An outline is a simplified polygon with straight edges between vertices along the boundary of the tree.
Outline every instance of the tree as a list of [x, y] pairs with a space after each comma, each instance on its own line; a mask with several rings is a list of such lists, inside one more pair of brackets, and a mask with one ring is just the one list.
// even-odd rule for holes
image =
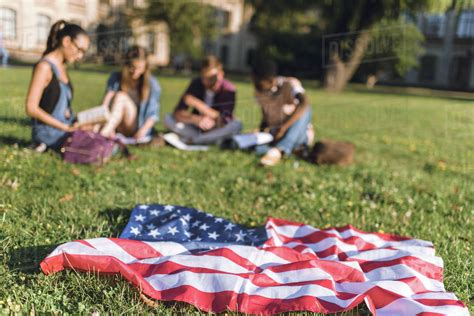
[[[338, 92], [344, 89], [348, 82], [354, 75], [364, 58], [368, 47], [373, 42], [375, 29], [382, 23], [393, 23], [400, 20], [403, 14], [437, 10], [442, 11], [453, 5], [453, 0], [355, 0], [351, 1], [337, 0], [248, 0], [255, 8], [255, 14], [252, 21], [253, 29], [261, 42], [261, 50], [266, 53], [271, 53], [268, 39], [284, 33], [288, 39], [293, 33], [295, 37], [302, 37], [303, 32], [307, 32], [305, 38], [312, 42], [301, 43], [298, 47], [318, 47], [320, 53], [315, 55], [313, 62], [318, 58], [322, 63], [318, 69], [323, 75], [325, 87], [329, 90]], [[304, 21], [302, 17], [311, 15], [315, 18]], [[469, 0], [458, 0], [456, 6]], [[408, 59], [399, 57], [400, 62]]]
[[170, 47], [172, 54], [183, 53], [194, 58], [200, 58], [204, 52], [203, 43], [204, 39], [209, 40], [215, 38], [217, 31], [215, 20], [215, 11], [213, 7], [198, 1], [181, 1], [159, 0], [149, 0], [148, 5], [144, 12], [147, 21], [164, 21], [168, 24], [170, 35]]

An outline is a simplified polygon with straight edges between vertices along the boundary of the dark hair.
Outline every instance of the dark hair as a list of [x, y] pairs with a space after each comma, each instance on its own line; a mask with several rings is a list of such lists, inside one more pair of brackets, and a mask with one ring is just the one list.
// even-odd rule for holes
[[62, 40], [63, 38], [68, 36], [72, 39], [76, 38], [80, 35], [87, 35], [86, 31], [80, 26], [76, 24], [66, 22], [65, 20], [60, 20], [52, 25], [47, 41], [47, 45], [45, 51], [43, 52], [43, 56], [53, 51], [61, 46]]
[[222, 68], [222, 64], [221, 62], [216, 56], [212, 55], [207, 55], [203, 60], [201, 64], [201, 70], [212, 68]]
[[134, 60], [144, 60], [147, 62], [146, 69], [143, 75], [141, 75], [138, 81], [138, 90], [141, 101], [147, 100], [149, 96], [150, 92], [150, 79], [151, 75], [148, 60], [148, 53], [145, 48], [140, 46], [134, 45], [128, 49], [124, 56], [124, 66], [122, 69], [120, 83], [120, 89], [125, 92], [128, 92], [131, 88], [132, 83], [132, 79], [129, 72], [129, 67], [131, 67]]
[[277, 69], [276, 65], [272, 60], [266, 59], [260, 59], [252, 64], [252, 75], [254, 79], [254, 81], [259, 82], [265, 80], [272, 80], [277, 74]]

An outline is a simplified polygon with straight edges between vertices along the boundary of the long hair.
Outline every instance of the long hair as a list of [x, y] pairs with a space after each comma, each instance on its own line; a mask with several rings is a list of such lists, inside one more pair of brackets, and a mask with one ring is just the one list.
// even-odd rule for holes
[[87, 35], [86, 31], [80, 26], [76, 24], [70, 23], [64, 20], [60, 20], [52, 25], [47, 41], [47, 45], [45, 51], [43, 52], [43, 56], [55, 50], [61, 46], [62, 40], [65, 37], [69, 36], [73, 40], [80, 35]]
[[145, 71], [138, 80], [138, 90], [140, 98], [140, 102], [148, 99], [150, 92], [150, 72], [148, 60], [148, 53], [144, 47], [134, 45], [126, 52], [124, 60], [124, 66], [121, 73], [120, 88], [122, 91], [127, 92], [131, 89], [132, 84], [132, 80], [129, 69], [131, 67], [134, 60], [142, 60], [146, 61], [146, 67]]

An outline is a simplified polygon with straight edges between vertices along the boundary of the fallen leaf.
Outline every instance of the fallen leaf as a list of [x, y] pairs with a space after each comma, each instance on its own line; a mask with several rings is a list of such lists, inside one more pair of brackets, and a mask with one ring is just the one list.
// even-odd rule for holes
[[69, 193], [65, 195], [59, 199], [59, 203], [62, 203], [70, 201], [74, 198], [74, 195]]

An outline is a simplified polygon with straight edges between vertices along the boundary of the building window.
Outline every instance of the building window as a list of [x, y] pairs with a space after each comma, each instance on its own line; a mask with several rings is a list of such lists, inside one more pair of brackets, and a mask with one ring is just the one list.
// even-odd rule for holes
[[16, 39], [17, 37], [16, 26], [16, 13], [14, 10], [6, 8], [0, 8], [0, 26], [2, 26], [3, 38], [6, 39]]
[[458, 21], [457, 32], [456, 34], [458, 38], [474, 38], [474, 11], [465, 11], [461, 13], [461, 14]]
[[215, 13], [216, 23], [217, 27], [220, 29], [225, 31], [226, 30], [230, 28], [230, 12], [228, 11], [223, 10], [219, 9], [216, 9]]
[[37, 16], [37, 37], [38, 43], [46, 43], [49, 33], [51, 25], [51, 18], [45, 15], [41, 14]]
[[223, 65], [227, 65], [228, 61], [228, 50], [229, 50], [227, 45], [222, 45], [220, 51], [220, 59], [223, 64]]
[[452, 58], [450, 66], [449, 81], [452, 85], [457, 88], [464, 89], [468, 87], [470, 78], [471, 70], [471, 58], [469, 54], [465, 56], [456, 56]]
[[247, 66], [252, 67], [253, 65], [256, 53], [256, 50], [254, 49], [251, 49], [247, 50], [247, 51], [245, 63]]
[[431, 37], [440, 38], [444, 36], [445, 32], [446, 19], [445, 15], [424, 15], [422, 19], [421, 28], [423, 32], [426, 36]]
[[431, 82], [435, 80], [436, 68], [436, 64], [437, 60], [436, 56], [423, 56], [420, 63], [421, 65], [419, 75], [419, 81], [426, 82]]

